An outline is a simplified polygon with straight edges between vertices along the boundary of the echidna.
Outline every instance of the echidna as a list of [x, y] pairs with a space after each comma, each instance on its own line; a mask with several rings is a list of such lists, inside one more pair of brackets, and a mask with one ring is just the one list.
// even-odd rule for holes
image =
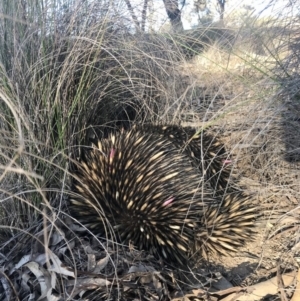
[[131, 241], [138, 248], [149, 251], [154, 255], [158, 255], [168, 262], [183, 263], [189, 254], [194, 250], [206, 257], [211, 253], [225, 253], [229, 251], [233, 251], [253, 235], [254, 206], [250, 200], [240, 193], [230, 194], [223, 199], [214, 198], [212, 189], [207, 187], [199, 168], [195, 168], [191, 158], [182, 152], [175, 146], [173, 141], [152, 128], [152, 133], [149, 129], [136, 127], [128, 131], [123, 131], [113, 134], [109, 138], [101, 140], [91, 150], [87, 151], [74, 174], [74, 193], [71, 199], [71, 209], [75, 218], [96, 233], [117, 239], [126, 245]]
[[197, 131], [191, 127], [183, 127], [176, 125], [144, 125], [142, 130], [146, 132], [154, 132], [163, 136], [168, 139], [179, 149], [186, 155], [189, 156], [195, 166], [199, 168], [201, 173], [205, 174], [205, 178], [210, 184], [213, 190], [216, 192], [220, 191], [222, 193], [229, 188], [229, 179], [231, 175], [231, 170], [229, 166], [230, 159], [229, 155], [226, 151], [224, 144], [221, 143], [217, 137], [209, 134], [205, 131]]
[[236, 252], [239, 247], [243, 246], [245, 242], [253, 240], [255, 232], [254, 229], [254, 221], [258, 216], [257, 209], [253, 202], [253, 197], [246, 195], [242, 192], [234, 191], [228, 194], [225, 194], [223, 200], [216, 206], [208, 206], [204, 214], [201, 219], [200, 228], [196, 231], [195, 238], [196, 241], [195, 248], [199, 250], [201, 256], [208, 259], [209, 255], [227, 255], [231, 252]]

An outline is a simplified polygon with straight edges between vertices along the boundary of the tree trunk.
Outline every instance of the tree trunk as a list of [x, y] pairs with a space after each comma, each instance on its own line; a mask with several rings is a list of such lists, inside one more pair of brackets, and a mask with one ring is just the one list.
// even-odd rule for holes
[[126, 4], [128, 9], [135, 24], [137, 30], [139, 31], [140, 29], [140, 25], [138, 20], [136, 16], [129, 0], [125, 0]]
[[163, 0], [167, 14], [169, 18], [174, 32], [178, 32], [183, 31], [183, 26], [181, 18], [181, 12], [178, 7], [178, 0]]
[[145, 26], [147, 14], [148, 2], [148, 0], [144, 0], [144, 3], [142, 13], [141, 29], [144, 33], [145, 29]]
[[220, 12], [220, 20], [223, 20], [224, 16], [225, 8], [225, 4], [226, 0], [218, 0], [218, 5], [220, 10], [219, 14]]

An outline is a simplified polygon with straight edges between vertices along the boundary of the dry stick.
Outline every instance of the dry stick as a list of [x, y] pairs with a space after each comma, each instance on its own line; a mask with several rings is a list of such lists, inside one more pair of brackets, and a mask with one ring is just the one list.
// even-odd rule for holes
[[297, 282], [295, 291], [292, 298], [291, 297], [291, 301], [299, 301], [300, 299], [300, 270], [299, 268], [297, 275]]
[[[277, 276], [266, 281], [258, 283], [254, 285], [247, 288], [248, 291], [249, 289], [253, 290], [253, 292], [249, 294], [246, 295], [232, 294], [221, 300], [224, 301], [231, 301], [235, 300], [242, 301], [258, 301], [262, 299], [264, 297], [269, 294], [271, 295], [275, 295], [278, 293]], [[295, 272], [291, 272], [283, 275], [282, 276], [284, 287], [290, 286], [292, 284], [296, 277]]]
[[281, 272], [280, 271], [280, 264], [277, 264], [277, 283], [279, 292], [281, 297], [281, 301], [288, 301], [284, 288], [284, 285]]

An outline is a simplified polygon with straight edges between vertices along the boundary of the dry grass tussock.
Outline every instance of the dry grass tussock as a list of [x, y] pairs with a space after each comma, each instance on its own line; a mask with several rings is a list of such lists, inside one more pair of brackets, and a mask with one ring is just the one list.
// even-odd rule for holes
[[[228, 49], [214, 44], [188, 59], [167, 35], [134, 35], [125, 25], [121, 12], [113, 16], [119, 22], [109, 23], [106, 13], [87, 6], [84, 11], [72, 6], [65, 14], [58, 13], [49, 21], [44, 14], [38, 14], [28, 6], [28, 20], [23, 20], [22, 7], [6, 7], [5, 15], [9, 16], [13, 8], [19, 23], [9, 18], [0, 19], [0, 31], [8, 34], [0, 39], [0, 153], [0, 299], [7, 300], [145, 300], [179, 300], [185, 296], [191, 300], [196, 298], [222, 300], [224, 288], [237, 292], [237, 285], [251, 286], [282, 272], [296, 270], [299, 253], [299, 193], [300, 153], [299, 56], [299, 37], [294, 33], [293, 23], [285, 22], [276, 33], [276, 47], [265, 47], [268, 52], [259, 55], [244, 49], [242, 41]], [[133, 123], [179, 123], [205, 129], [219, 136], [232, 154], [235, 173], [239, 180], [238, 186], [255, 195], [261, 217], [258, 221], [258, 236], [234, 257], [212, 258], [211, 262], [201, 262], [184, 270], [165, 266], [144, 252], [138, 251], [131, 245], [127, 246], [100, 239], [76, 223], [70, 214], [67, 205], [71, 190], [72, 176], [69, 171], [74, 159], [80, 156], [82, 150], [95, 136], [104, 137], [116, 127], [129, 127]], [[77, 24], [78, 17], [85, 22]], [[219, 283], [226, 280], [225, 286]], [[270, 30], [268, 40], [272, 38]]]

